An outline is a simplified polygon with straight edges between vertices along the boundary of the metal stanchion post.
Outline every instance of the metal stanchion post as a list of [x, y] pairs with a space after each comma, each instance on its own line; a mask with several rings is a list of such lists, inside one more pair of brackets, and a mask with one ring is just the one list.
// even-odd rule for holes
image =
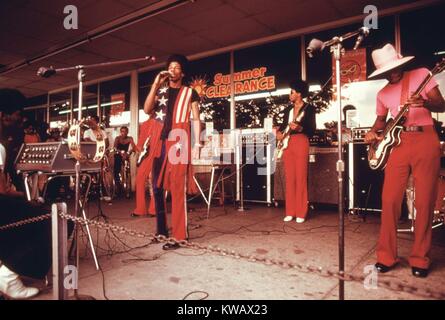
[[242, 212], [244, 212], [248, 210], [248, 208], [244, 207], [244, 194], [243, 167], [243, 156], [242, 147], [241, 134], [238, 134], [237, 137], [236, 141], [237, 141], [236, 147], [238, 151], [238, 155], [237, 160], [239, 165], [238, 166], [239, 189], [240, 199], [240, 205], [237, 210], [237, 211]]
[[66, 214], [67, 212], [67, 207], [66, 203], [58, 203], [52, 205], [52, 244], [53, 278], [53, 296], [54, 300], [66, 300], [68, 297], [68, 292], [65, 288], [64, 283], [64, 272], [65, 268], [68, 264], [68, 255], [67, 242], [68, 238], [67, 221], [63, 219], [59, 216], [59, 212]]

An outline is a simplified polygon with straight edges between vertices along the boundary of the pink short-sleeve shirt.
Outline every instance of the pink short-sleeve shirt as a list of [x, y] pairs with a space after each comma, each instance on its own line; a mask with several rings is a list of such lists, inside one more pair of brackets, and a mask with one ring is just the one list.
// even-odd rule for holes
[[[399, 83], [393, 84], [389, 83], [377, 93], [377, 105], [376, 110], [377, 116], [386, 116], [389, 110], [393, 118], [398, 114], [400, 105], [402, 104], [400, 100], [402, 87], [402, 81], [397, 82]], [[431, 113], [429, 110], [423, 107], [419, 107], [410, 109], [404, 125], [407, 126], [418, 126], [433, 125]], [[408, 75], [410, 77], [409, 86], [409, 94], [411, 95], [418, 87], [428, 74], [429, 70], [425, 68], [421, 68], [406, 72], [405, 71], [404, 76]], [[423, 98], [427, 99], [426, 93], [438, 85], [434, 78], [432, 78], [421, 93]]]

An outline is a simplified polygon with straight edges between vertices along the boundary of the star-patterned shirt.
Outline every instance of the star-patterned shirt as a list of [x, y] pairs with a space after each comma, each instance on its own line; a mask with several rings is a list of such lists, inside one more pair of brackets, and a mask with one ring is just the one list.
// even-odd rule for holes
[[[164, 124], [160, 138], [164, 140], [168, 138], [168, 135], [171, 130], [174, 110], [174, 105], [180, 90], [180, 88], [169, 88], [166, 86], [158, 89], [158, 107], [155, 113], [155, 120], [165, 123]], [[193, 89], [192, 93], [191, 102], [196, 102], [200, 100], [198, 93]]]

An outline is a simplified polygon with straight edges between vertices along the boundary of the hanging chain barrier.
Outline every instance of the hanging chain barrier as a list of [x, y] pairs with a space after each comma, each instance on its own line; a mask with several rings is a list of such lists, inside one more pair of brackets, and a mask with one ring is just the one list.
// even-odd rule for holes
[[[109, 231], [140, 238], [146, 238], [153, 242], [174, 244], [178, 244], [180, 247], [203, 251], [240, 260], [263, 264], [269, 266], [275, 266], [286, 269], [295, 270], [302, 272], [314, 274], [324, 277], [339, 279], [352, 282], [365, 283], [367, 277], [365, 276], [351, 274], [334, 271], [321, 267], [314, 266], [296, 263], [250, 254], [240, 253], [233, 250], [224, 249], [217, 246], [197, 244], [184, 239], [179, 241], [174, 238], [137, 231], [124, 227], [105, 222], [86, 219], [82, 217], [75, 217], [71, 215], [60, 212], [59, 215], [62, 219], [69, 220], [84, 226], [88, 225], [93, 226], [99, 229]], [[403, 292], [425, 298], [445, 300], [445, 291], [437, 291], [427, 288], [423, 288], [392, 281], [378, 279], [378, 286], [392, 291]], [[46, 220], [51, 218], [51, 213], [5, 225], [0, 227], [0, 231], [16, 228], [26, 225]]]
[[20, 227], [26, 225], [35, 223], [46, 220], [51, 218], [51, 214], [46, 214], [44, 215], [43, 215], [31, 218], [16, 222], [1, 226], [0, 227], [0, 231], [3, 231], [11, 229]]

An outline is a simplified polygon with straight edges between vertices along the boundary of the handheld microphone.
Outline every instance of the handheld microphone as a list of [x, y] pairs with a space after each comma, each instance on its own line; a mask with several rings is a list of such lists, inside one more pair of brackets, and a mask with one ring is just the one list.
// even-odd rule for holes
[[40, 67], [37, 72], [37, 75], [44, 78], [48, 78], [57, 73], [56, 72], [56, 71], [52, 66], [48, 68], [46, 67]]
[[159, 73], [163, 76], [165, 76], [169, 75], [167, 76], [172, 77], [174, 76], [170, 71], [164, 70], [166, 71], [162, 71]]
[[320, 40], [315, 38], [311, 40], [306, 50], [307, 53], [310, 58], [313, 58], [314, 54], [315, 53], [323, 50], [325, 46], [323, 42]]
[[363, 27], [359, 29], [359, 35], [353, 48], [353, 50], [357, 50], [364, 38], [365, 37], [369, 34], [369, 29], [367, 27]]

